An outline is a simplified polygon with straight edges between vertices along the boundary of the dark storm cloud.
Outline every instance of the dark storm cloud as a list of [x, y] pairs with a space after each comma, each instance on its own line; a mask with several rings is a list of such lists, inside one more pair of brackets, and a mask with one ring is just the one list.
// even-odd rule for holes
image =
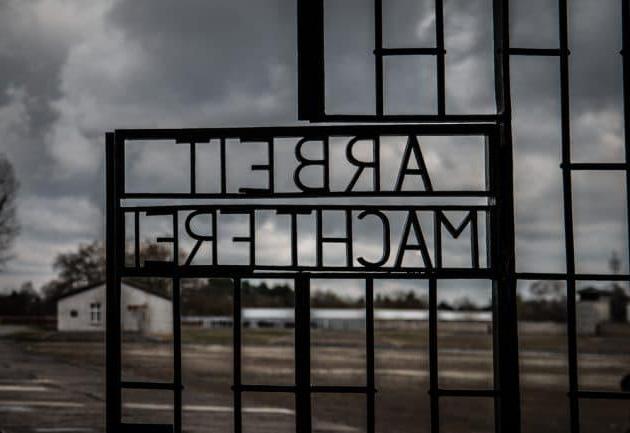
[[[242, 0], [223, 2], [195, 0], [182, 2], [175, 8], [170, 0], [141, 0], [121, 2], [114, 7], [108, 17], [111, 24], [122, 29], [126, 36], [141, 46], [145, 60], [133, 81], [131, 97], [147, 98], [149, 103], [182, 104], [199, 104], [209, 100], [219, 100], [229, 97], [229, 92], [235, 88], [246, 94], [255, 94], [272, 86], [267, 69], [275, 65], [293, 69], [296, 46], [296, 34], [294, 18], [296, 8], [294, 1], [280, 0], [257, 2]], [[291, 89], [296, 88], [295, 75], [289, 73], [283, 85]], [[290, 104], [283, 109], [287, 119], [291, 119], [294, 107]]]

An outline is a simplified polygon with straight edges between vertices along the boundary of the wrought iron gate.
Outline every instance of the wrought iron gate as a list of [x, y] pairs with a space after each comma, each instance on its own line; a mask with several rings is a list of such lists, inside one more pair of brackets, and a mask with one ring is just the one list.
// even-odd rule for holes
[[[435, 0], [436, 47], [384, 48], [382, 42], [382, 0], [374, 0], [375, 44], [375, 111], [373, 115], [328, 114], [325, 107], [324, 70], [324, 0], [298, 0], [299, 87], [299, 119], [315, 122], [417, 122], [413, 125], [361, 125], [267, 128], [166, 130], [120, 130], [107, 134], [107, 297], [107, 432], [181, 432], [182, 393], [179, 280], [188, 277], [224, 277], [234, 279], [234, 431], [241, 432], [241, 394], [251, 392], [282, 392], [295, 394], [296, 432], [311, 432], [311, 395], [318, 393], [352, 393], [365, 396], [368, 432], [374, 432], [374, 370], [373, 283], [379, 278], [424, 279], [429, 283], [429, 391], [431, 402], [431, 432], [439, 432], [439, 398], [444, 397], [480, 397], [494, 400], [496, 430], [503, 433], [520, 431], [516, 282], [520, 280], [558, 280], [567, 282], [567, 321], [571, 433], [579, 433], [579, 403], [581, 399], [629, 399], [630, 393], [581, 390], [578, 385], [575, 283], [582, 280], [609, 280], [630, 281], [629, 275], [577, 274], [575, 264], [571, 173], [576, 170], [625, 172], [627, 191], [630, 195], [628, 168], [630, 134], [625, 134], [626, 161], [617, 163], [574, 163], [571, 158], [569, 102], [569, 60], [567, 0], [558, 0], [558, 46], [546, 48], [511, 47], [509, 31], [509, 1], [493, 0], [493, 18], [496, 112], [492, 114], [449, 114], [445, 95], [444, 0]], [[335, 209], [351, 217], [361, 215], [385, 222], [381, 217], [385, 211], [433, 213], [437, 240], [444, 226], [453, 237], [458, 237], [467, 225], [471, 227], [471, 267], [455, 269], [441, 266], [439, 246], [434, 251], [436, 257], [427, 257], [420, 238], [404, 247], [420, 251], [426, 266], [406, 268], [398, 261], [386, 266], [387, 260], [356, 262], [352, 256], [352, 234], [344, 238], [326, 237], [318, 226], [319, 249], [316, 265], [302, 265], [294, 254], [290, 263], [282, 266], [263, 266], [255, 263], [255, 236], [240, 237], [237, 241], [249, 243], [251, 263], [242, 266], [224, 265], [217, 261], [204, 267], [179, 262], [177, 253], [172, 262], [125, 265], [125, 215], [156, 214], [172, 216], [174, 235], [169, 241], [178, 252], [179, 212], [217, 214], [237, 211], [255, 219], [256, 212], [265, 209], [296, 217], [302, 213], [317, 214]], [[515, 268], [514, 237], [510, 56], [550, 56], [559, 59], [562, 124], [562, 166], [566, 259], [566, 273], [517, 273]], [[332, 136], [372, 140], [375, 153], [381, 149], [380, 137], [393, 136], [417, 137], [434, 136], [485, 136], [487, 188], [482, 191], [404, 190], [359, 192], [307, 187], [297, 174], [296, 183], [302, 187], [298, 193], [274, 191], [273, 140], [287, 136], [300, 140], [294, 152], [302, 165], [320, 163], [301, 154], [301, 146], [310, 141], [327, 142]], [[437, 344], [437, 283], [444, 278], [488, 279], [493, 281], [493, 324], [494, 388], [485, 390], [441, 389], [438, 383]], [[313, 278], [359, 278], [365, 281], [366, 317], [366, 383], [362, 386], [314, 386], [310, 379], [310, 328], [309, 281]], [[255, 385], [241, 382], [241, 303], [239, 286], [241, 279], [254, 276], [260, 278], [289, 278], [295, 280], [295, 383], [289, 386]], [[174, 382], [170, 383], [124, 382], [121, 377], [120, 283], [123, 277], [156, 276], [173, 279]], [[268, 164], [253, 166], [252, 170], [267, 171], [270, 181], [267, 188], [229, 192], [222, 167], [221, 189], [214, 193], [197, 192], [195, 144], [219, 139], [223, 150], [228, 139], [268, 142], [270, 158]], [[133, 140], [173, 140], [190, 155], [190, 187], [188, 192], [132, 193], [125, 189], [125, 145]], [[432, 114], [388, 115], [383, 110], [383, 60], [385, 56], [435, 56], [437, 73], [437, 112]], [[171, 390], [174, 396], [174, 423], [170, 425], [124, 424], [121, 420], [121, 390], [130, 388]], [[451, 200], [474, 197], [486, 201], [482, 204], [410, 204], [377, 206], [359, 202], [369, 197], [394, 198], [439, 198]], [[343, 243], [350, 259], [344, 265], [324, 266], [322, 244]], [[321, 199], [348, 198], [351, 204], [272, 204], [269, 199]], [[476, 226], [480, 215], [487, 215], [486, 260], [479, 260]], [[630, 123], [630, 83], [627, 55], [623, 59], [624, 77], [625, 127]], [[628, 1], [619, 1], [623, 20], [623, 46], [626, 51], [630, 40], [630, 22]], [[466, 211], [468, 218], [456, 228], [444, 215], [450, 211]], [[410, 216], [404, 228], [406, 234], [416, 233], [417, 222]], [[161, 205], [136, 205], [134, 200], [162, 200]], [[197, 200], [227, 200], [229, 204], [193, 204]], [[216, 258], [216, 239], [207, 236], [201, 241], [212, 242]], [[402, 174], [423, 175], [421, 167]], [[407, 158], [416, 156], [414, 143]], [[293, 242], [298, 238], [293, 227]]]
[[[230, 277], [235, 281], [233, 322], [234, 384], [234, 430], [241, 431], [241, 394], [249, 392], [282, 392], [295, 394], [297, 432], [310, 432], [311, 395], [317, 393], [351, 393], [365, 396], [368, 431], [374, 431], [374, 398], [377, 391], [374, 381], [374, 327], [373, 284], [376, 279], [421, 279], [429, 282], [430, 324], [430, 393], [434, 432], [439, 427], [438, 399], [443, 396], [463, 398], [478, 397], [493, 399], [501, 409], [519, 399], [515, 368], [499, 368], [515, 365], [513, 278], [513, 239], [511, 189], [506, 173], [510, 172], [494, 125], [393, 125], [389, 126], [352, 126], [187, 130], [120, 130], [108, 135], [108, 257], [109, 269], [107, 321], [108, 331], [108, 420], [113, 431], [181, 431], [182, 392], [180, 310], [180, 278], [203, 277]], [[394, 188], [384, 191], [377, 182], [371, 191], [340, 191], [330, 191], [327, 174], [323, 176], [324, 187], [317, 190], [302, 185], [300, 192], [275, 192], [273, 161], [262, 168], [269, 173], [269, 188], [253, 191], [229, 192], [226, 187], [224, 158], [221, 158], [222, 190], [215, 193], [198, 192], [196, 181], [196, 144], [219, 139], [223, 154], [229, 139], [268, 143], [271, 162], [274, 140], [291, 137], [298, 140], [294, 150], [303, 167], [323, 163], [301, 157], [302, 148], [312, 142], [326, 142], [335, 137], [349, 137], [347, 147], [349, 154], [357, 139], [369, 140], [376, 155], [387, 146], [382, 141], [391, 136], [407, 137], [404, 163]], [[437, 341], [437, 283], [444, 278], [493, 280], [495, 368], [494, 389], [442, 389], [438, 386]], [[310, 282], [311, 278], [360, 279], [365, 281], [366, 317], [366, 383], [362, 386], [315, 386], [310, 381]], [[295, 283], [295, 385], [251, 384], [241, 382], [241, 309], [240, 280], [247, 277], [293, 279]], [[173, 292], [174, 378], [173, 383], [129, 382], [121, 379], [120, 283], [125, 277], [161, 277], [171, 279]], [[254, 234], [233, 239], [249, 245], [249, 264], [222, 265], [215, 237], [217, 214], [242, 213], [252, 221], [264, 209], [291, 216], [291, 263], [265, 266], [256, 263], [256, 240]], [[425, 170], [408, 166], [411, 155], [422, 165], [421, 147], [422, 137], [443, 135], [476, 137], [485, 141], [487, 186], [482, 190], [434, 190]], [[180, 193], [128, 192], [125, 187], [125, 147], [137, 140], [172, 140], [181, 152], [188, 152], [190, 160], [190, 191]], [[140, 215], [166, 215], [173, 219], [172, 237], [161, 238], [179, 252], [179, 214], [186, 213], [186, 233], [202, 242], [212, 243], [214, 253], [211, 264], [193, 266], [191, 257], [181, 263], [176, 253], [170, 262], [139, 262]], [[174, 425], [121, 424], [121, 393], [122, 389], [171, 390], [174, 394]], [[379, 260], [357, 257], [353, 249], [353, 222], [369, 217], [381, 222], [383, 231], [383, 255]], [[317, 251], [315, 264], [300, 264], [297, 251], [298, 235], [296, 217], [314, 213], [317, 225]], [[470, 266], [453, 268], [442, 264], [442, 232], [457, 239], [468, 227], [470, 234]], [[332, 211], [343, 212], [348, 223], [345, 237], [326, 236], [323, 231], [322, 215]], [[402, 212], [406, 220], [396, 256], [390, 250], [388, 213]], [[434, 255], [430, 255], [417, 216], [420, 212], [431, 214], [434, 222]], [[213, 235], [197, 236], [190, 227], [190, 220], [201, 213], [212, 215]], [[346, 262], [328, 265], [324, 259], [326, 244], [343, 244], [346, 248]], [[353, 200], [352, 204], [274, 204], [270, 201], [285, 198], [317, 200], [336, 198]], [[421, 176], [426, 188], [410, 190], [401, 188], [406, 176]], [[362, 204], [369, 197], [402, 199], [403, 204]], [[423, 265], [405, 266], [403, 260], [408, 251], [419, 253]], [[131, 265], [125, 261], [126, 239], [134, 239], [133, 254], [136, 258]], [[194, 204], [196, 200], [231, 199], [230, 204]], [[419, 199], [441, 199], [445, 204], [414, 204]], [[486, 222], [485, 244], [480, 244], [479, 228], [482, 221]], [[452, 212], [466, 213], [461, 223], [453, 222]], [[158, 205], [133, 204], [148, 199], [163, 201]], [[134, 228], [125, 230], [126, 216], [132, 217]], [[295, 173], [296, 184], [302, 184], [299, 166]], [[174, 200], [187, 200], [187, 204], [167, 204]], [[484, 204], [470, 204], [470, 199], [482, 200]], [[189, 255], [195, 256], [196, 246]]]

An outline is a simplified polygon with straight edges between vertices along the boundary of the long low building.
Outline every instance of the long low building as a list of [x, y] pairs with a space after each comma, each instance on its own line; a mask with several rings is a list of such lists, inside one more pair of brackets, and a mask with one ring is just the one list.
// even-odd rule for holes
[[[326, 329], [362, 329], [365, 325], [365, 309], [359, 308], [312, 308], [310, 311], [312, 327]], [[243, 308], [241, 313], [243, 325], [247, 327], [258, 328], [262, 327], [277, 328], [289, 328], [294, 326], [294, 308]], [[428, 310], [378, 309], [374, 309], [374, 321], [383, 324], [407, 326], [417, 323], [428, 321]], [[488, 311], [438, 311], [438, 320], [445, 322], [465, 322], [492, 323], [492, 313]], [[208, 328], [231, 327], [232, 321], [232, 316], [187, 316], [183, 318], [185, 323]]]
[[[168, 336], [172, 334], [172, 303], [170, 299], [157, 291], [134, 285], [130, 283], [122, 283], [121, 288], [121, 312], [122, 330], [126, 332], [134, 332], [147, 335]], [[57, 330], [62, 331], [74, 331], [78, 332], [93, 331], [104, 331], [105, 327], [106, 305], [106, 293], [104, 281], [94, 284], [69, 290], [57, 299]]]

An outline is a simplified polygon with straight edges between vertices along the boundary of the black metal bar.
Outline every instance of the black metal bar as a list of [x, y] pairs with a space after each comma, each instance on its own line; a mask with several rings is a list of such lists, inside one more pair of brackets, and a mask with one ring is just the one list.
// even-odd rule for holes
[[307, 274], [315, 278], [353, 279], [369, 277], [378, 278], [415, 279], [422, 279], [431, 276], [444, 279], [492, 279], [497, 275], [493, 269], [485, 268], [476, 269], [460, 268], [447, 268], [439, 269], [410, 267], [406, 268], [385, 267], [376, 269], [360, 267], [300, 266], [296, 267], [272, 266], [259, 266], [255, 269], [245, 265], [229, 265], [213, 266], [196, 265], [176, 267], [172, 266], [148, 269], [144, 268], [137, 269], [127, 268], [121, 271], [121, 277], [157, 277], [170, 278], [178, 275], [184, 278], [205, 278], [209, 275], [219, 278], [239, 277], [244, 278], [250, 277], [263, 278], [294, 278], [298, 275]]
[[324, 0], [298, 0], [297, 6], [298, 22], [297, 36], [298, 40], [298, 119], [316, 121], [325, 113], [325, 76], [324, 59], [325, 55], [324, 46]]
[[[187, 141], [206, 142], [213, 139], [237, 138], [246, 141], [258, 141], [274, 137], [298, 137], [318, 139], [325, 136], [337, 136], [342, 137], [355, 136], [394, 135], [404, 134], [460, 136], [461, 135], [488, 135], [497, 130], [497, 115], [482, 115], [478, 117], [467, 115], [451, 115], [446, 118], [453, 121], [467, 119], [472, 123], [458, 124], [412, 124], [406, 123], [381, 125], [377, 124], [359, 125], [290, 126], [266, 127], [212, 128], [166, 129], [119, 129], [114, 132], [122, 140], [146, 140], [173, 139], [179, 141]], [[412, 120], [417, 117], [413, 115], [406, 116], [389, 116], [387, 117], [400, 119]], [[434, 119], [436, 116], [428, 116], [427, 119]], [[367, 120], [373, 117], [361, 117]]]
[[510, 55], [527, 56], [561, 56], [563, 53], [570, 54], [568, 50], [564, 51], [561, 49], [554, 49], [532, 48], [514, 48], [510, 47], [508, 51]]
[[432, 55], [430, 56], [444, 54], [444, 49], [436, 48], [383, 48], [374, 50], [374, 54], [381, 56], [401, 56]]
[[310, 387], [311, 393], [324, 393], [331, 394], [329, 393], [346, 394], [366, 394], [375, 393], [376, 389], [365, 386], [320, 386], [314, 385]]
[[[181, 301], [180, 278], [176, 276], [172, 281], [172, 301], [173, 351], [173, 380], [175, 387], [173, 394], [174, 400], [174, 421], [173, 428], [175, 433], [181, 433], [182, 429], [182, 397], [183, 381], [182, 377], [181, 332]], [[174, 211], [172, 220], [173, 226], [173, 261], [177, 267], [179, 261], [179, 240], [178, 231], [179, 227], [178, 218], [178, 213]]]
[[310, 280], [304, 276], [298, 276], [295, 280], [295, 341], [294, 345], [295, 355], [295, 374], [296, 396], [296, 431], [303, 433], [311, 433], [311, 427], [310, 362]]
[[374, 336], [374, 280], [368, 277], [365, 281], [366, 286], [365, 295], [366, 321], [366, 382], [367, 386], [366, 407], [366, 413], [367, 417], [366, 428], [367, 433], [374, 433], [375, 429], [375, 359]]
[[339, 205], [303, 205], [297, 204], [293, 205], [285, 204], [200, 204], [198, 205], [173, 205], [151, 206], [124, 206], [123, 211], [140, 211], [144, 212], [151, 211], [173, 212], [180, 211], [207, 210], [216, 210], [227, 213], [235, 211], [277, 210], [286, 213], [291, 210], [296, 210], [302, 212], [331, 211], [344, 211], [349, 209], [353, 211], [371, 210], [376, 209], [384, 211], [490, 211], [495, 207], [491, 205], [392, 205], [385, 204], [381, 205], [361, 205], [357, 204]]
[[499, 145], [489, 144], [487, 153], [488, 163], [486, 170], [489, 176], [490, 190], [496, 194], [497, 210], [489, 215], [489, 260], [490, 266], [496, 273], [493, 284], [494, 388], [499, 391], [495, 397], [495, 429], [497, 433], [520, 433], [521, 425], [518, 340], [516, 300], [514, 210], [512, 119], [510, 68], [510, 22], [509, 1], [493, 0], [495, 66], [495, 94], [497, 111], [501, 116], [499, 123]]
[[[173, 380], [175, 385], [173, 390], [174, 402], [174, 423], [173, 427], [175, 433], [181, 433], [182, 429], [182, 388], [183, 390], [182, 379], [181, 352], [181, 313], [180, 302], [181, 298], [180, 287], [180, 279], [175, 277], [172, 281], [173, 336], [173, 366], [174, 372]], [[175, 249], [174, 255], [177, 256], [177, 249]]]
[[140, 223], [139, 212], [134, 212], [134, 265], [138, 268], [140, 265]]
[[152, 424], [130, 423], [121, 423], [116, 433], [173, 433], [173, 426], [169, 424]]
[[296, 391], [296, 387], [292, 385], [265, 385], [247, 384], [243, 384], [238, 386], [234, 385], [230, 388], [234, 391], [245, 392], [275, 393], [293, 393]]
[[566, 0], [559, 0], [558, 5], [559, 21], [558, 25], [560, 54], [560, 92], [561, 114], [562, 163], [564, 167], [562, 172], [564, 215], [565, 244], [567, 283], [567, 327], [570, 419], [571, 433], [579, 433], [580, 429], [579, 420], [579, 401], [576, 395], [578, 387], [577, 344], [575, 266], [572, 190], [571, 170], [566, 168], [571, 161], [570, 108], [568, 37], [568, 9]]
[[383, 116], [384, 112], [384, 69], [382, 53], [383, 49], [383, 22], [382, 13], [383, 11], [382, 0], [374, 0], [374, 43], [375, 65], [375, 106], [376, 116]]
[[437, 70], [437, 109], [438, 115], [442, 116], [446, 114], [445, 75], [445, 52], [444, 29], [444, 9], [443, 0], [435, 0], [435, 10], [436, 20], [435, 24], [436, 30]]
[[621, 400], [630, 400], [630, 392], [624, 392], [602, 391], [577, 391], [575, 394], [575, 398], [592, 399]]
[[165, 199], [223, 199], [238, 200], [294, 198], [330, 198], [371, 197], [375, 198], [384, 197], [458, 197], [481, 198], [492, 196], [487, 191], [477, 190], [463, 190], [465, 191], [445, 190], [430, 191], [420, 190], [415, 191], [409, 190], [402, 191], [330, 191], [325, 193], [321, 192], [283, 192], [252, 194], [238, 193], [198, 193], [194, 194], [186, 193], [126, 193], [120, 198], [125, 199], [150, 199], [154, 200]]
[[440, 429], [439, 404], [439, 397], [438, 393], [439, 385], [438, 356], [438, 331], [437, 327], [438, 323], [437, 310], [437, 282], [435, 278], [430, 278], [429, 283], [429, 376], [430, 413], [430, 423], [431, 433], [439, 433]]
[[233, 372], [233, 377], [234, 431], [236, 433], [242, 433], [242, 397], [240, 389], [242, 385], [241, 364], [242, 360], [241, 353], [242, 344], [241, 337], [241, 308], [242, 304], [241, 299], [241, 278], [234, 278], [233, 283]]
[[227, 167], [226, 160], [226, 145], [225, 136], [220, 139], [220, 161], [221, 167], [220, 171], [221, 179], [221, 193], [226, 196], [227, 193], [227, 186], [226, 165]]
[[570, 170], [576, 170], [599, 171], [614, 171], [627, 170], [630, 166], [628, 163], [571, 163], [569, 164], [561, 164], [561, 168], [566, 168]]
[[[294, 385], [266, 385], [244, 384], [238, 387], [232, 385], [232, 390], [237, 389], [242, 392], [277, 393], [297, 393], [298, 387]], [[320, 393], [357, 394], [368, 394], [373, 391], [376, 392], [376, 391], [366, 386], [325, 386], [311, 385], [309, 388], [311, 393]]]
[[499, 116], [495, 114], [486, 114], [474, 113], [466, 115], [450, 114], [443, 115], [431, 114], [390, 114], [377, 116], [356, 114], [343, 114], [331, 113], [322, 117], [322, 122], [381, 122], [385, 123], [390, 122], [394, 123], [411, 122], [432, 122], [437, 124], [444, 123], [452, 124], [454, 122], [464, 125], [470, 125], [485, 122], [498, 122]]
[[191, 141], [190, 146], [190, 193], [195, 195], [196, 191], [196, 143]]
[[[625, 162], [626, 166], [630, 165], [630, 57], [627, 53], [630, 48], [630, 6], [627, 0], [621, 0], [622, 26], [622, 43], [623, 87], [624, 121], [624, 128], [625, 136], [624, 144]], [[627, 229], [630, 233], [630, 171], [626, 171], [626, 195]], [[630, 269], [630, 242], [628, 242], [628, 269]]]
[[120, 279], [118, 273], [119, 250], [118, 241], [118, 220], [119, 202], [117, 198], [119, 183], [119, 173], [125, 166], [120, 167], [119, 149], [114, 133], [106, 133], [106, 166], [107, 186], [106, 195], [107, 199], [106, 220], [106, 320], [107, 327], [106, 340], [106, 433], [117, 433], [120, 429], [122, 401], [120, 382], [121, 384], [121, 328], [120, 305]]
[[323, 267], [323, 230], [322, 209], [317, 209], [316, 212], [316, 256], [315, 254], [316, 262], [316, 267]]
[[[122, 381], [121, 384], [121, 388], [126, 389], [132, 389], [155, 390], [175, 390], [178, 386], [174, 383], [147, 382], [131, 381]], [[180, 389], [185, 388], [181, 384]]]
[[481, 398], [495, 398], [501, 393], [497, 390], [475, 389], [439, 389], [435, 392], [438, 396], [442, 397]]

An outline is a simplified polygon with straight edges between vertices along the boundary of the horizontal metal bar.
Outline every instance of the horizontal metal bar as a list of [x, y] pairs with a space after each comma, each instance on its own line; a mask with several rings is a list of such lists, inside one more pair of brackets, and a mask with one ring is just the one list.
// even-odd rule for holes
[[[454, 126], [453, 122], [457, 122], [459, 127], [481, 126], [483, 127], [489, 125], [494, 126], [496, 122], [500, 120], [502, 116], [499, 114], [475, 114], [463, 115], [447, 114], [443, 115], [433, 114], [418, 115], [396, 114], [385, 114], [381, 115], [367, 114], [325, 114], [316, 121], [327, 122], [380, 122], [384, 123], [389, 122], [437, 122], [433, 125], [440, 125], [447, 122], [449, 127]], [[484, 123], [486, 122], [494, 122], [492, 123]]]
[[173, 425], [167, 424], [156, 424], [134, 423], [120, 423], [120, 432], [123, 433], [173, 433], [174, 429]]
[[343, 191], [319, 192], [281, 192], [254, 194], [250, 193], [189, 193], [185, 192], [177, 193], [124, 193], [118, 196], [122, 199], [251, 199], [276, 199], [299, 198], [333, 198], [372, 197], [377, 198], [410, 197], [491, 197], [491, 192], [479, 190], [454, 191], [429, 191], [421, 190], [419, 191], [357, 191], [347, 192]]
[[619, 400], [630, 400], [630, 392], [625, 392], [603, 391], [577, 391], [576, 394], [578, 398], [589, 399], [596, 399]]
[[397, 56], [420, 55], [437, 55], [441, 53], [446, 53], [446, 50], [441, 50], [437, 48], [382, 48], [380, 49], [376, 49], [372, 52], [376, 55], [387, 56]]
[[181, 211], [207, 210], [232, 211], [250, 211], [275, 210], [287, 212], [292, 211], [302, 212], [322, 210], [323, 211], [362, 211], [367, 210], [394, 211], [476, 211], [484, 212], [492, 210], [494, 206], [488, 205], [389, 205], [388, 204], [356, 205], [349, 204], [345, 205], [313, 205], [291, 204], [265, 204], [219, 204], [177, 205], [125, 206], [120, 208], [121, 213], [130, 212], [146, 212], [159, 211], [162, 213], [169, 213]]
[[296, 390], [296, 386], [292, 385], [288, 385], [284, 386], [282, 385], [254, 385], [242, 384], [240, 385], [234, 385], [230, 388], [234, 391], [247, 392], [266, 392], [273, 393], [271, 392], [288, 393], [294, 393]]
[[520, 272], [516, 274], [516, 278], [522, 280], [565, 280], [588, 281], [630, 281], [630, 274], [578, 274], [572, 275], [565, 273], [540, 273]]
[[[459, 135], [487, 135], [495, 133], [497, 129], [495, 115], [468, 116], [462, 115], [443, 116], [443, 120], [449, 120], [453, 121], [467, 119], [475, 123], [443, 125], [438, 123], [434, 124], [362, 125], [293, 126], [285, 127], [259, 127], [225, 128], [171, 129], [119, 129], [114, 132], [118, 140], [174, 140], [188, 143], [193, 142], [206, 142], [212, 139], [228, 138], [238, 138], [252, 141], [277, 137], [291, 137], [314, 138], [328, 136], [359, 136], [363, 135], [382, 136], [403, 134], [458, 136]], [[396, 116], [398, 120], [405, 119], [412, 121], [419, 117], [411, 115], [409, 116]], [[361, 116], [365, 119], [374, 119], [374, 116]], [[436, 116], [426, 116], [426, 119], [436, 119]]]
[[314, 279], [361, 279], [365, 278], [382, 279], [402, 279], [423, 280], [431, 278], [435, 278], [483, 280], [492, 279], [495, 275], [490, 269], [476, 270], [473, 274], [470, 269], [463, 272], [448, 272], [444, 270], [437, 272], [394, 272], [390, 271], [376, 272], [369, 271], [357, 272], [330, 272], [329, 268], [325, 271], [278, 271], [274, 272], [245, 269], [232, 269], [226, 266], [221, 266], [211, 271], [207, 269], [193, 269], [200, 266], [191, 266], [174, 272], [153, 272], [142, 269], [125, 268], [121, 272], [123, 278], [136, 277], [157, 277], [162, 276], [169, 277], [175, 273], [182, 278], [207, 277], [214, 278], [241, 278], [264, 279], [289, 279], [294, 278], [298, 275], [304, 275]]
[[[415, 268], [404, 269], [389, 267], [374, 269], [362, 267], [299, 266], [295, 267], [287, 266], [257, 266], [253, 269], [249, 266], [228, 265], [206, 266], [202, 265], [182, 266], [176, 267], [165, 261], [161, 266], [149, 268], [124, 268], [121, 272], [121, 277], [158, 277], [171, 278], [175, 277], [188, 278], [205, 277], [224, 278], [293, 278], [297, 275], [307, 274], [313, 278], [350, 279], [361, 279], [369, 276], [376, 278], [398, 278], [419, 279], [431, 277], [449, 279], [491, 279], [495, 276], [491, 269], [471, 269], [467, 268], [447, 269], [437, 269]], [[278, 272], [263, 272], [274, 270]]]
[[[497, 395], [497, 391], [494, 390], [482, 389], [477, 390], [473, 389], [437, 389], [436, 392], [437, 396], [442, 397], [494, 397]], [[431, 391], [428, 393], [431, 394]]]
[[[529, 56], [561, 56], [564, 52], [560, 49], [554, 49], [532, 48], [510, 48], [508, 51], [510, 55]], [[568, 49], [566, 52], [567, 55], [571, 53]]]
[[[177, 386], [173, 383], [144, 382], [128, 381], [122, 381], [121, 384], [121, 388], [128, 389], [136, 389], [159, 390], [175, 390]], [[179, 389], [184, 389], [183, 385]]]
[[560, 167], [564, 169], [575, 170], [590, 170], [594, 171], [623, 170], [627, 170], [630, 168], [630, 164], [626, 163], [572, 163], [568, 164], [561, 164]]
[[312, 393], [329, 393], [352, 394], [359, 394], [376, 393], [377, 389], [364, 386], [311, 386], [310, 388]]
[[[243, 384], [241, 385], [234, 385], [230, 388], [234, 391], [249, 392], [280, 393], [297, 393], [298, 387], [294, 385], [259, 385]], [[311, 393], [328, 393], [351, 394], [366, 394], [370, 392], [377, 393], [376, 389], [363, 386], [321, 386], [313, 385], [307, 388]]]

